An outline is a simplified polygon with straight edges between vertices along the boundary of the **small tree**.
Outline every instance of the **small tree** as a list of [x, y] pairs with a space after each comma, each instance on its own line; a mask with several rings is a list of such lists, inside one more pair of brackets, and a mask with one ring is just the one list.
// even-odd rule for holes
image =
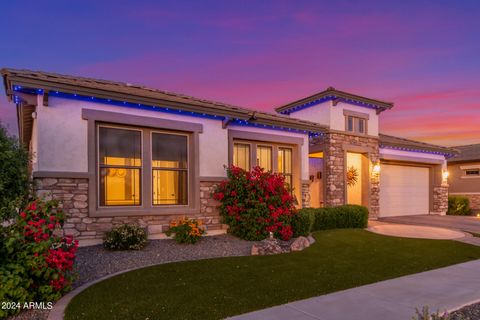
[[29, 176], [28, 167], [30, 159], [28, 152], [19, 142], [18, 139], [8, 134], [6, 129], [0, 122], [0, 221], [13, 217], [16, 213], [16, 209], [24, 206], [28, 198], [30, 184], [29, 183]]

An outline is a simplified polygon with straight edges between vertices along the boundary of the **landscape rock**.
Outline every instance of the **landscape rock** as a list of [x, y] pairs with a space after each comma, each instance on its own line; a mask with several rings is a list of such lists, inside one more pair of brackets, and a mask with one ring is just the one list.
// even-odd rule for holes
[[290, 250], [285, 250], [284, 246], [282, 247], [280, 240], [272, 238], [268, 238], [268, 239], [263, 240], [258, 243], [254, 244], [251, 249], [251, 254], [254, 255], [268, 255], [277, 254], [287, 252]]
[[310, 242], [309, 241], [306, 237], [301, 236], [297, 238], [296, 238], [290, 246], [290, 251], [301, 251], [310, 246]]

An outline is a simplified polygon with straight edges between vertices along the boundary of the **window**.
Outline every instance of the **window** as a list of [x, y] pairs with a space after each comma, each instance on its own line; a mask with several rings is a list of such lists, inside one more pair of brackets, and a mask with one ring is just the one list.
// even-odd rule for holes
[[465, 175], [468, 176], [480, 176], [480, 169], [469, 169], [465, 171]]
[[141, 143], [142, 135], [141, 131], [109, 127], [99, 127], [98, 131], [99, 171], [99, 206], [137, 206], [141, 205], [141, 172], [142, 160]]
[[366, 132], [366, 119], [353, 116], [347, 116], [346, 119], [346, 131], [355, 133], [360, 134], [365, 134]]
[[250, 146], [249, 144], [239, 143], [234, 143], [233, 158], [233, 165], [241, 168], [247, 171], [250, 170]]
[[266, 171], [272, 171], [272, 147], [268, 146], [257, 146], [257, 153], [256, 155], [257, 161], [256, 165], [262, 168]]
[[154, 132], [152, 135], [152, 171], [153, 193], [153, 205], [187, 205], [188, 201], [188, 137], [184, 135], [163, 133], [158, 133]]
[[286, 184], [291, 188], [292, 188], [292, 150], [291, 148], [284, 148], [280, 147], [282, 148], [278, 148], [278, 173], [280, 173], [284, 175]]

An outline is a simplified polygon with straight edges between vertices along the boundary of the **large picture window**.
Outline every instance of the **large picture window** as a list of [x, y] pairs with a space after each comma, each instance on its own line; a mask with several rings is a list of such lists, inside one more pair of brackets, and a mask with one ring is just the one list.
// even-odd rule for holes
[[141, 185], [142, 149], [142, 135], [141, 131], [120, 128], [106, 127], [101, 126], [98, 131], [99, 171], [99, 206], [137, 206], [141, 205]]
[[188, 205], [188, 137], [183, 135], [164, 133], [154, 133], [152, 135], [152, 171], [153, 193], [153, 205]]

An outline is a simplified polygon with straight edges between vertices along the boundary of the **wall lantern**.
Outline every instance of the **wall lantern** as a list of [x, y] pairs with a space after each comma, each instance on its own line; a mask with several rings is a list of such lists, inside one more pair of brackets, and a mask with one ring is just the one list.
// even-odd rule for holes
[[380, 168], [380, 163], [378, 162], [375, 164], [374, 164], [372, 172], [374, 175], [378, 175], [380, 174], [381, 166]]
[[449, 172], [446, 170], [445, 169], [442, 173], [442, 177], [444, 182], [447, 181], [447, 180], [449, 176]]

